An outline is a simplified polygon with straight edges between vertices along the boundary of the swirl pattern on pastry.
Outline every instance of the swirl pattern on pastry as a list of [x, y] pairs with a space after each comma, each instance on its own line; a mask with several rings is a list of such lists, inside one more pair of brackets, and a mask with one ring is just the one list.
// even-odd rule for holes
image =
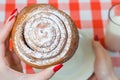
[[17, 19], [14, 25], [14, 27], [12, 33], [13, 46], [15, 51], [24, 61], [33, 66], [39, 68], [43, 68], [49, 66], [67, 61], [74, 53], [78, 45], [78, 39], [79, 39], [77, 30], [75, 25], [72, 21], [68, 15], [61, 11], [56, 9], [53, 7], [47, 4], [38, 4], [40, 5], [35, 5], [24, 8], [17, 17]]

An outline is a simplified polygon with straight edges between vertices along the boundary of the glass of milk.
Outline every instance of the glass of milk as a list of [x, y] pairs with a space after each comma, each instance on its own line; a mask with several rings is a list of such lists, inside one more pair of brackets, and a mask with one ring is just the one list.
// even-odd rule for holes
[[108, 23], [106, 27], [105, 38], [105, 42], [106, 48], [112, 51], [119, 51], [120, 49], [120, 4], [119, 4], [112, 6], [109, 10], [109, 14], [108, 15], [109, 19]]

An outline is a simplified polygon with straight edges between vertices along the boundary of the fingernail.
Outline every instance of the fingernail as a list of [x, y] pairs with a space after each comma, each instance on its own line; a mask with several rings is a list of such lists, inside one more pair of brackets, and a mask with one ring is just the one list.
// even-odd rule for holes
[[17, 11], [17, 9], [15, 9], [11, 12], [10, 16], [16, 13]]
[[15, 15], [14, 15], [9, 19], [10, 22], [13, 18], [14, 20]]
[[95, 41], [99, 41], [99, 38], [96, 34], [94, 38]]
[[9, 50], [12, 51], [12, 39], [10, 39], [9, 42]]
[[54, 72], [56, 72], [60, 69], [62, 68], [63, 64], [60, 64], [56, 65], [53, 69]]

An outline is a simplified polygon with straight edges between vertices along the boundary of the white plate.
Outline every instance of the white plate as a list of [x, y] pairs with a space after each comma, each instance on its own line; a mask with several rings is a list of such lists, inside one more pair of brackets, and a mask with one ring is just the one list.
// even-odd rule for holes
[[64, 65], [61, 70], [56, 73], [50, 80], [86, 80], [90, 77], [94, 70], [94, 60], [95, 58], [92, 46], [91, 42], [92, 44], [92, 38], [93, 34], [92, 36], [92, 31], [88, 30], [79, 30], [79, 38], [80, 36], [79, 42], [79, 46], [76, 52], [72, 58], [68, 61], [65, 63], [64, 64]]

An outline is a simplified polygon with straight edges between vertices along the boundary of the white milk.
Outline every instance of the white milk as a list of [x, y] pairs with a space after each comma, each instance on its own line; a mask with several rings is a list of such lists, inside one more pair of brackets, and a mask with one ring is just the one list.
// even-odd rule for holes
[[[112, 19], [115, 23], [114, 23], [111, 21], [110, 20], [106, 28], [105, 41], [106, 47], [110, 50], [115, 51], [119, 51], [120, 50], [120, 16], [114, 16], [116, 17], [112, 17]], [[115, 24], [116, 22], [117, 24]], [[117, 25], [118, 23], [119, 25]]]

